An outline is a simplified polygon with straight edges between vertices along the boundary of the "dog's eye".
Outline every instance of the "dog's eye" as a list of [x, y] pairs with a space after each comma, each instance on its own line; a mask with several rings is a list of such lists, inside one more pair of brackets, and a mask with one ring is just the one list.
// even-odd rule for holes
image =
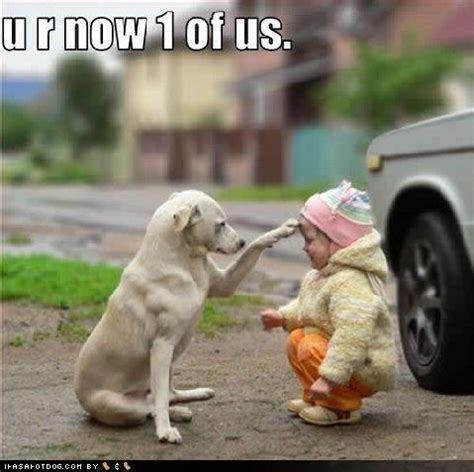
[[222, 230], [226, 225], [226, 222], [222, 222], [217, 224], [216, 225], [216, 232], [218, 232]]

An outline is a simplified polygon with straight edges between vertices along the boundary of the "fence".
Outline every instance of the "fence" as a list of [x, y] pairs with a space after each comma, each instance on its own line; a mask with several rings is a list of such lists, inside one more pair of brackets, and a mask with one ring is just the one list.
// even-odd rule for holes
[[278, 128], [220, 130], [206, 129], [182, 130], [149, 130], [138, 133], [138, 153], [135, 160], [135, 176], [138, 180], [212, 182], [234, 185], [273, 184], [289, 183], [295, 185], [307, 185], [317, 182], [332, 185], [346, 177], [359, 185], [365, 185], [367, 178], [365, 155], [370, 135], [363, 130], [354, 128], [333, 128], [316, 125], [300, 127], [288, 133]]
[[359, 184], [365, 184], [367, 180], [367, 172], [365, 164], [365, 154], [369, 141], [369, 134], [363, 130], [352, 128], [332, 128], [314, 125], [297, 128], [291, 133], [290, 142], [290, 152], [289, 175], [290, 182], [295, 185], [305, 185], [317, 182], [323, 182], [329, 184], [335, 184], [343, 178], [349, 179]]
[[142, 181], [182, 181], [223, 183], [230, 185], [275, 184], [282, 183], [284, 179], [284, 164], [285, 134], [281, 129], [273, 128], [249, 130], [245, 129], [223, 130], [202, 129], [186, 130], [150, 130], [140, 132], [138, 136], [138, 151], [135, 161], [135, 177]]

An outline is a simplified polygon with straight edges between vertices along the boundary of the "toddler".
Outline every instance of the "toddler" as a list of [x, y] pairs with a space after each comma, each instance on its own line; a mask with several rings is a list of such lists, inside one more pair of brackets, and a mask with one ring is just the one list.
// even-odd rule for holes
[[393, 325], [385, 300], [383, 284], [387, 274], [387, 261], [381, 249], [381, 237], [374, 228], [368, 195], [352, 187], [349, 182], [343, 181], [338, 187], [310, 197], [300, 212], [299, 227], [305, 242], [304, 248], [313, 269], [304, 277], [298, 297], [278, 310], [265, 310], [260, 314], [265, 329], [280, 327], [288, 331], [287, 350], [288, 359], [303, 389], [302, 398], [290, 401], [287, 408], [307, 422], [320, 426], [358, 423], [361, 419], [362, 399], [380, 391], [393, 389], [396, 377], [397, 365]]

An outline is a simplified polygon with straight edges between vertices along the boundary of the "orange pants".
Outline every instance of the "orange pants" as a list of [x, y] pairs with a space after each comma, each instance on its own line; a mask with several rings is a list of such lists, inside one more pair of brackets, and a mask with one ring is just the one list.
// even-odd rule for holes
[[348, 384], [334, 387], [329, 397], [318, 399], [313, 402], [310, 387], [319, 377], [319, 367], [323, 361], [327, 352], [328, 344], [328, 339], [319, 334], [309, 334], [305, 335], [303, 329], [296, 329], [289, 334], [287, 342], [287, 353], [290, 363], [294, 370], [303, 389], [303, 398], [306, 402], [315, 404], [335, 410], [348, 411], [354, 411], [361, 408], [363, 398], [373, 395], [375, 392], [370, 388], [363, 385], [352, 377]]

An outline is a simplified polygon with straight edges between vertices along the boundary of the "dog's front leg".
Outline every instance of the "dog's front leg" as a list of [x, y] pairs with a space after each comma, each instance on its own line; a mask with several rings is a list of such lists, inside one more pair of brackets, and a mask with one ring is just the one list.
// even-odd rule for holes
[[222, 271], [218, 269], [219, 273], [219, 276], [216, 282], [211, 285], [209, 295], [211, 297], [229, 297], [233, 295], [242, 281], [255, 266], [262, 253], [267, 247], [258, 241], [254, 241], [244, 251], [229, 267]]
[[239, 285], [248, 273], [253, 269], [262, 253], [266, 248], [270, 248], [281, 239], [286, 238], [294, 234], [299, 223], [294, 219], [290, 219], [279, 227], [262, 235], [252, 242], [247, 248], [227, 269], [223, 270], [218, 269], [213, 263], [211, 266], [211, 286], [209, 292], [209, 297], [228, 297], [234, 294]]
[[159, 440], [164, 442], [177, 443], [182, 443], [182, 438], [177, 428], [171, 427], [169, 415], [169, 396], [170, 372], [174, 348], [174, 344], [166, 339], [159, 338], [154, 341], [151, 351], [151, 391], [154, 402], [153, 408], [156, 431]]

